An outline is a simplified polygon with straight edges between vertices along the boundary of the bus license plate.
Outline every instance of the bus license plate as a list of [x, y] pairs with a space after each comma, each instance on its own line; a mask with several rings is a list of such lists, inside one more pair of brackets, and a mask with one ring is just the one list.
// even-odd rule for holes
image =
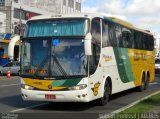
[[49, 94], [45, 94], [45, 99], [56, 99], [56, 95]]

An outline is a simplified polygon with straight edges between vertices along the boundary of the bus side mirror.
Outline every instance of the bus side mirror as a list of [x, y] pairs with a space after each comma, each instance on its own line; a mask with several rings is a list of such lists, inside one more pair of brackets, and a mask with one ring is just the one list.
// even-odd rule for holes
[[85, 37], [84, 43], [84, 47], [85, 55], [92, 55], [92, 37], [91, 33], [88, 33]]

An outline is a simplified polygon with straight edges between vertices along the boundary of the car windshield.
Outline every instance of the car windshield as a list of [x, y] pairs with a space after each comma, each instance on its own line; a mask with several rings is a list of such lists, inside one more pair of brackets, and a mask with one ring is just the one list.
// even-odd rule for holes
[[42, 38], [35, 38], [33, 39], [35, 40], [31, 39], [24, 40], [22, 47], [22, 75], [28, 76], [43, 77], [59, 77], [68, 78], [72, 76], [82, 76], [86, 75], [86, 58], [84, 54], [84, 46], [83, 39], [79, 38], [74, 38], [68, 39], [70, 38], [65, 39], [61, 39], [53, 38], [55, 39], [49, 38], [48, 39]]
[[16, 66], [20, 66], [20, 63], [18, 62], [8, 62], [10, 63], [6, 63], [6, 64], [2, 66], [5, 67], [9, 67]]

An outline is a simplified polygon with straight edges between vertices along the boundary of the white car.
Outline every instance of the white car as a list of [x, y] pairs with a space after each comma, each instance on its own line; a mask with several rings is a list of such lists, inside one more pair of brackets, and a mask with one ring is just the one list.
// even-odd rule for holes
[[156, 58], [155, 61], [155, 72], [156, 74], [160, 74], [160, 58]]
[[8, 71], [10, 71], [11, 76], [12, 74], [17, 75], [19, 75], [20, 71], [20, 63], [18, 62], [10, 62], [8, 63], [7, 63], [4, 65], [0, 67], [0, 74], [3, 75], [7, 75]]

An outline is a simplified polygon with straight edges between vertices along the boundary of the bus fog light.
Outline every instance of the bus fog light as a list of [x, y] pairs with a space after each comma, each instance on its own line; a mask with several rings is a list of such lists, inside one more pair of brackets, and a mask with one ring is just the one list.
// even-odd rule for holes
[[70, 90], [81, 90], [86, 88], [88, 86], [86, 84], [83, 84], [79, 85], [67, 88]]
[[82, 97], [86, 97], [87, 94], [83, 94]]

